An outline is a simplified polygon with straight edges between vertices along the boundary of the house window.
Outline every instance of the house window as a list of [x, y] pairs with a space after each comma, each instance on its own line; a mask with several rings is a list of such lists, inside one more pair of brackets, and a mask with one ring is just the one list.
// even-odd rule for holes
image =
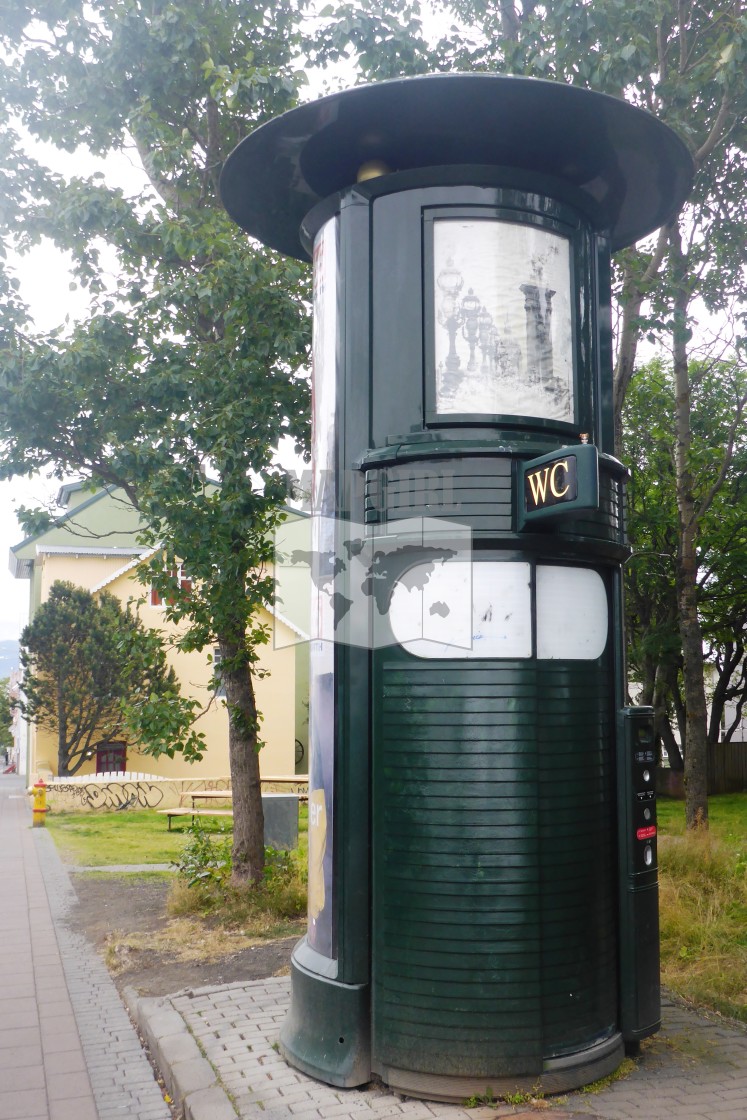
[[119, 741], [110, 741], [99, 744], [96, 749], [96, 774], [124, 773], [126, 769], [126, 743]]
[[[171, 577], [177, 581], [181, 590], [187, 592], [191, 591], [192, 583], [185, 570], [184, 565], [179, 564], [176, 569], [172, 569], [170, 573]], [[166, 601], [171, 604], [175, 601], [172, 599], [165, 600], [158, 590], [152, 585], [150, 593], [150, 605], [154, 607], [162, 607]]]

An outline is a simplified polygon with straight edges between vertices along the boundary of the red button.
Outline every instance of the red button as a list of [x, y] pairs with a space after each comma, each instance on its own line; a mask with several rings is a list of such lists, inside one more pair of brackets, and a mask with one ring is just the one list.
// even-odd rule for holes
[[642, 827], [638, 829], [636, 835], [638, 840], [647, 840], [656, 836], [657, 828], [653, 826]]

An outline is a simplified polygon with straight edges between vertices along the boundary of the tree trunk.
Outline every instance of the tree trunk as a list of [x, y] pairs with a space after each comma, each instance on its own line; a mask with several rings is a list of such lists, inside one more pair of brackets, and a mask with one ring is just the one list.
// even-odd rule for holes
[[704, 685], [702, 632], [697, 607], [697, 559], [692, 534], [685, 534], [678, 569], [678, 591], [680, 610], [680, 631], [683, 654], [683, 674], [686, 716], [685, 762], [686, 820], [688, 828], [708, 827], [708, 792], [707, 708]]
[[66, 713], [64, 688], [62, 683], [57, 681], [57, 715], [58, 737], [58, 763], [57, 768], [59, 778], [68, 776], [67, 722]]
[[687, 347], [688, 339], [687, 314], [690, 297], [685, 258], [682, 252], [679, 229], [675, 226], [671, 233], [671, 257], [675, 288], [673, 333], [673, 368], [675, 384], [675, 467], [679, 530], [677, 566], [677, 587], [680, 633], [683, 658], [683, 685], [686, 720], [684, 761], [687, 828], [708, 827], [707, 764], [707, 707], [705, 693], [702, 631], [698, 611], [698, 594], [697, 517], [690, 460], [691, 441], [691, 399]]
[[258, 735], [258, 716], [252, 678], [249, 668], [240, 656], [239, 646], [234, 642], [219, 638], [218, 642], [222, 657], [221, 668], [221, 680], [225, 688], [229, 722], [229, 756], [232, 788], [233, 818], [232, 881], [236, 884], [249, 882], [258, 883], [262, 880], [264, 868], [264, 825], [260, 777]]
[[683, 756], [686, 742], [686, 713], [680, 689], [679, 677], [681, 668], [681, 657], [678, 666], [670, 669], [667, 674], [667, 683], [674, 710], [681, 747], [681, 752]]
[[638, 324], [643, 300], [643, 295], [634, 283], [631, 273], [631, 266], [627, 265], [625, 272], [621, 297], [622, 311], [617, 358], [613, 374], [614, 452], [619, 459], [623, 452], [623, 408], [627, 390], [634, 373], [637, 348], [640, 331]]
[[613, 406], [615, 455], [621, 458], [623, 449], [622, 413], [628, 387], [634, 374], [638, 343], [641, 335], [640, 316], [646, 294], [658, 273], [664, 258], [668, 239], [667, 230], [664, 226], [659, 233], [656, 247], [641, 276], [636, 267], [642, 262], [629, 258], [624, 267], [620, 301], [622, 308], [617, 358], [613, 372]]

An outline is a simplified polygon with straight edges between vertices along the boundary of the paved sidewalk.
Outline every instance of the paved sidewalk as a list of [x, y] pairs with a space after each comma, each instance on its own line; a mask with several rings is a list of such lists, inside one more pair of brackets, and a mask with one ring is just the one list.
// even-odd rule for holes
[[[572, 1093], [564, 1097], [513, 1106], [469, 1108], [404, 1099], [376, 1085], [357, 1090], [332, 1089], [288, 1067], [274, 1048], [289, 999], [288, 977], [181, 992], [163, 999], [127, 997], [163, 1075], [188, 1120], [447, 1120], [489, 1120], [506, 1116], [528, 1120], [544, 1113], [559, 1120], [747, 1120], [747, 1027], [696, 1014], [671, 1001], [665, 1002], [663, 1031], [647, 1043], [629, 1075], [595, 1094]], [[85, 939], [71, 932], [65, 919], [75, 897], [69, 878], [45, 829], [31, 829], [28, 802], [19, 779], [0, 775], [0, 950], [0, 1120], [169, 1120], [171, 1116], [134, 1029], [105, 968]]]
[[105, 967], [87, 941], [68, 929], [64, 918], [76, 898], [52, 840], [44, 829], [32, 829], [29, 802], [21, 778], [0, 774], [0, 1103], [0, 1120], [170, 1120], [171, 1115], [136, 1032]]
[[288, 1067], [274, 1047], [288, 1005], [289, 979], [279, 978], [181, 993], [162, 1001], [143, 1001], [147, 1014], [178, 1012], [217, 1074], [218, 1082], [231, 1097], [236, 1108], [221, 1115], [249, 1120], [378, 1120], [395, 1117], [399, 1120], [488, 1120], [499, 1116], [536, 1117], [543, 1111], [556, 1120], [575, 1118], [613, 1120], [747, 1120], [747, 1028], [729, 1021], [701, 1016], [667, 999], [663, 1008], [664, 1029], [645, 1045], [632, 1073], [595, 1094], [573, 1093], [532, 1106], [462, 1108], [458, 1106], [405, 1100], [381, 1088], [341, 1090], [328, 1087]]

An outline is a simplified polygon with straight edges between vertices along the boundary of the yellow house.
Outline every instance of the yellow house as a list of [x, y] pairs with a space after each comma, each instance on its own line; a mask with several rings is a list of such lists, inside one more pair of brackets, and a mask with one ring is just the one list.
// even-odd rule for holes
[[[138, 567], [154, 553], [136, 542], [143, 523], [123, 490], [111, 487], [91, 493], [81, 482], [62, 486], [57, 503], [66, 511], [48, 528], [10, 549], [10, 570], [17, 579], [29, 579], [30, 618], [48, 597], [52, 585], [59, 580], [69, 581], [94, 593], [105, 590], [125, 604], [133, 602], [145, 626], [160, 630], [166, 641], [177, 634], [177, 627], [168, 621], [158, 597], [137, 579]], [[258, 707], [263, 716], [261, 735], [265, 744], [259, 757], [262, 775], [290, 776], [305, 771], [308, 724], [303, 646], [297, 645], [301, 636], [288, 621], [267, 610], [259, 616], [280, 639], [262, 647], [259, 668], [266, 671], [255, 680]], [[210, 689], [213, 650], [186, 653], [170, 646], [168, 656], [180, 681], [182, 693], [197, 700], [203, 713], [197, 726], [205, 735], [207, 748], [201, 762], [185, 763], [180, 756], [152, 758], [126, 742], [100, 743], [79, 771], [81, 776], [120, 772], [144, 774], [152, 778], [209, 781], [229, 778], [227, 711], [223, 700]], [[19, 759], [19, 771], [32, 781], [37, 774], [56, 775], [57, 751], [53, 733], [29, 725], [25, 739], [25, 758]], [[289, 510], [288, 516], [303, 516]]]

